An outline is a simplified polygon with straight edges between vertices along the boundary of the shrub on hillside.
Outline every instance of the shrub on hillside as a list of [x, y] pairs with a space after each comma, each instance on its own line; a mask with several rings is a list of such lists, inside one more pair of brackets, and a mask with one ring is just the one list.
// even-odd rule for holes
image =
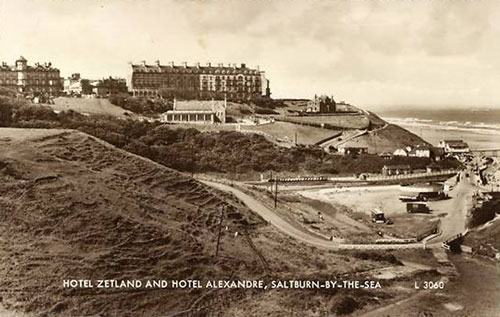
[[120, 107], [138, 114], [151, 115], [160, 114], [172, 109], [173, 103], [169, 101], [162, 99], [158, 99], [154, 100], [142, 97], [133, 97], [128, 94], [122, 93], [124, 94], [117, 94], [109, 96], [109, 101], [113, 104]]
[[342, 295], [335, 303], [331, 308], [331, 312], [337, 315], [347, 315], [352, 313], [358, 309], [360, 308], [360, 306], [356, 300], [352, 297], [350, 296], [346, 296]]
[[262, 96], [258, 95], [260, 96], [255, 96], [251, 99], [251, 103], [255, 105], [257, 107], [270, 109], [286, 107], [286, 104], [281, 100], [275, 100], [265, 96]]
[[256, 107], [255, 112], [255, 113], [259, 114], [270, 115], [275, 114], [279, 114], [279, 113], [271, 109], [267, 108]]
[[473, 228], [481, 225], [495, 218], [495, 214], [500, 214], [500, 197], [493, 197], [488, 201], [484, 201], [481, 207], [473, 209], [469, 223], [469, 227]]
[[213, 172], [236, 175], [241, 174], [262, 173], [271, 171], [293, 173], [321, 174], [379, 172], [384, 164], [410, 164], [414, 168], [423, 168], [429, 163], [429, 159], [413, 158], [396, 158], [390, 161], [384, 160], [376, 155], [340, 156], [327, 154], [321, 148], [312, 146], [300, 146], [292, 148], [279, 147], [260, 135], [254, 134], [243, 134], [235, 131], [201, 132], [195, 129], [175, 129], [168, 125], [159, 123], [141, 122], [130, 119], [125, 120], [103, 115], [94, 115], [86, 116], [73, 111], [64, 111], [57, 114], [47, 107], [29, 104], [24, 100], [0, 97], [0, 125], [7, 126], [37, 128], [61, 128], [76, 129], [99, 138], [114, 145], [172, 168], [185, 172]]

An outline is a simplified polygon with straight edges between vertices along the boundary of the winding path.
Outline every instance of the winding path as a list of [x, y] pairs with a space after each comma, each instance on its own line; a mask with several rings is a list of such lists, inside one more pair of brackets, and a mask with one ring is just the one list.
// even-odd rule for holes
[[[347, 244], [338, 239], [330, 241], [300, 230], [292, 225], [256, 199], [235, 187], [214, 181], [200, 180], [205, 184], [223, 191], [232, 193], [249, 207], [253, 211], [259, 215], [265, 220], [287, 235], [307, 244], [317, 247], [336, 250], [341, 249], [376, 250], [403, 249], [414, 249], [435, 248], [440, 246], [441, 242], [457, 234], [465, 231], [467, 212], [470, 207], [472, 193], [478, 188], [473, 185], [473, 174], [471, 170], [460, 172], [460, 181], [451, 193], [451, 199], [442, 202], [439, 207], [440, 211], [445, 211], [449, 214], [441, 221], [441, 234], [437, 236], [428, 237], [420, 243], [398, 244]], [[468, 172], [472, 178], [465, 177]]]
[[273, 211], [257, 200], [249, 195], [234, 187], [221, 183], [210, 181], [200, 180], [205, 184], [223, 191], [232, 193], [253, 211], [259, 215], [265, 220], [287, 235], [295, 239], [313, 246], [328, 249], [338, 250], [342, 249], [355, 250], [378, 250], [401, 249], [422, 249], [427, 246], [423, 243], [397, 244], [346, 244], [335, 241], [326, 240], [300, 230], [296, 228], [280, 217]]

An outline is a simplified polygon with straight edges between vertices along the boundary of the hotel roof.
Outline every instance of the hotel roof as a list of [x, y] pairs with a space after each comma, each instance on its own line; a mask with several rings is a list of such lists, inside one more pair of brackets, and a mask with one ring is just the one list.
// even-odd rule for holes
[[213, 66], [210, 64], [203, 66], [198, 64], [194, 65], [174, 65], [173, 63], [169, 65], [162, 65], [158, 64], [150, 65], [144, 63], [142, 64], [131, 64], [133, 72], [154, 73], [206, 73], [235, 74], [258, 74], [263, 73], [257, 69], [247, 68], [245, 64], [240, 65], [239, 67], [234, 64], [233, 66], [219, 64], [218, 66]]

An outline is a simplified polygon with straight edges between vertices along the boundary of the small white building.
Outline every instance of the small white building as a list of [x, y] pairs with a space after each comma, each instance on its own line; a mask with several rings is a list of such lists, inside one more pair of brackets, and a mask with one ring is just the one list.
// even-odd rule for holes
[[409, 152], [408, 156], [413, 157], [421, 157], [430, 158], [431, 156], [431, 147], [423, 145], [420, 145], [413, 149]]
[[339, 153], [343, 155], [357, 155], [364, 154], [368, 153], [368, 147], [364, 146], [346, 146], [342, 145], [338, 147], [338, 153]]
[[226, 100], [196, 100], [178, 101], [174, 99], [173, 109], [163, 113], [160, 120], [163, 122], [174, 123], [203, 123], [207, 124], [222, 123], [226, 123], [226, 107], [227, 103]]
[[408, 152], [404, 149], [400, 148], [398, 149], [396, 149], [393, 153], [394, 156], [408, 156]]
[[445, 153], [452, 154], [458, 154], [469, 153], [470, 149], [467, 143], [462, 140], [442, 140], [444, 141], [440, 141], [439, 146], [440, 147], [444, 149]]

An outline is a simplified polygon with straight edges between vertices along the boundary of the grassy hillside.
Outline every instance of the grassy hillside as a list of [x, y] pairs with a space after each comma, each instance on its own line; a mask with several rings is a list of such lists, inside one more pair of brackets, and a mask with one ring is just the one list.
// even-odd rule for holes
[[369, 132], [349, 141], [332, 143], [333, 146], [356, 147], [368, 147], [369, 153], [374, 153], [393, 152], [399, 148], [404, 148], [408, 146], [414, 147], [418, 145], [428, 145], [430, 144], [418, 136], [396, 125], [389, 124], [384, 128], [380, 128]]
[[[1, 129], [0, 143], [3, 152], [0, 161], [0, 279], [2, 306], [13, 312], [22, 312], [38, 316], [164, 316], [193, 307], [205, 307], [212, 312], [240, 311], [244, 316], [259, 315], [277, 316], [282, 312], [292, 309], [302, 316], [311, 315], [311, 307], [323, 311], [338, 311], [344, 296], [356, 298], [353, 310], [369, 305], [379, 305], [381, 301], [373, 302], [372, 297], [387, 299], [400, 295], [396, 291], [388, 289], [364, 291], [358, 294], [357, 290], [342, 292], [290, 290], [269, 291], [196, 289], [63, 288], [63, 279], [91, 279], [95, 282], [100, 279], [132, 280], [165, 279], [198, 279], [202, 281], [232, 279], [327, 279], [334, 275], [362, 279], [356, 274], [394, 265], [375, 255], [353, 261], [351, 256], [324, 252], [295, 242], [268, 226], [233, 197], [206, 186], [180, 173], [115, 148], [83, 133], [67, 130]], [[227, 209], [224, 215], [219, 257], [214, 257], [222, 207]], [[261, 305], [263, 295], [268, 305]], [[208, 312], [201, 310], [201, 316]]]
[[96, 98], [79, 98], [63, 97], [59, 97], [54, 100], [54, 104], [45, 105], [57, 111], [65, 111], [72, 110], [81, 113], [103, 115], [107, 115], [124, 118], [135, 114], [120, 107], [113, 104], [106, 99]]
[[296, 135], [298, 144], [312, 145], [339, 132], [337, 131], [326, 129], [295, 124], [286, 122], [276, 122], [273, 124], [268, 124], [256, 126], [249, 126], [241, 127], [247, 130], [254, 130], [264, 132], [282, 140], [288, 140], [293, 143]]
[[[141, 122], [130, 119], [119, 119], [115, 117], [98, 115], [82, 115], [73, 111], [55, 113], [48, 107], [30, 105], [23, 101], [7, 100], [4, 104], [0, 98], [0, 126], [7, 126], [27, 128], [57, 128], [76, 129], [96, 137], [128, 151], [148, 158], [163, 165], [183, 172], [200, 173], [221, 173], [228, 177], [256, 179], [263, 173], [271, 171], [292, 174], [355, 174], [365, 172], [379, 172], [383, 165], [396, 163], [400, 160], [386, 161], [376, 155], [362, 155], [357, 157], [330, 155], [318, 147], [301, 146], [290, 148], [280, 147], [260, 135], [239, 133], [235, 131], [216, 131], [203, 133], [193, 128], [185, 129], [158, 123]], [[420, 169], [431, 162], [427, 159], [406, 158], [405, 163]], [[387, 134], [386, 138], [393, 137]]]

